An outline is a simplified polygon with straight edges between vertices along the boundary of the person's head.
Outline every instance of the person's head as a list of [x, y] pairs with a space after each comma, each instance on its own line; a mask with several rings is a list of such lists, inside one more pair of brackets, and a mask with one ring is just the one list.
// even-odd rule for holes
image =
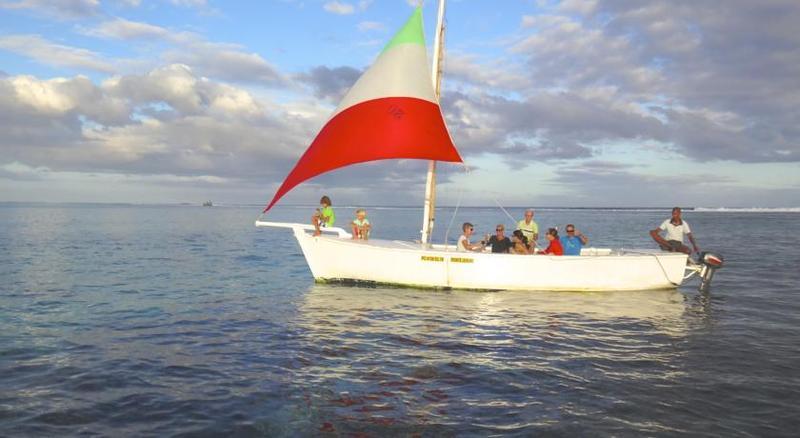
[[534, 210], [532, 209], [527, 209], [524, 214], [524, 217], [526, 221], [529, 221], [533, 219], [534, 215]]
[[682, 211], [680, 207], [674, 207], [672, 210], [672, 218], [675, 220], [680, 220]]
[[504, 236], [504, 232], [505, 228], [503, 224], [498, 224], [496, 227], [496, 234], [499, 238], [500, 237]]
[[567, 233], [567, 236], [574, 236], [575, 230], [575, 228], [573, 224], [567, 224], [565, 228], [565, 232]]
[[462, 226], [462, 230], [465, 235], [469, 235], [473, 233], [474, 231], [474, 227], [471, 223], [467, 222], [464, 222]]
[[365, 209], [360, 208], [355, 211], [356, 218], [363, 219], [365, 218], [367, 214]]
[[558, 232], [556, 228], [550, 228], [547, 230], [546, 237], [547, 239], [552, 241], [558, 238]]
[[525, 245], [527, 245], [527, 238], [526, 238], [521, 230], [517, 229], [512, 234], [512, 239], [514, 243], [518, 242], [522, 242]]
[[327, 196], [322, 196], [320, 200], [320, 204], [327, 207], [332, 206], [332, 204], [330, 198], [326, 195]]

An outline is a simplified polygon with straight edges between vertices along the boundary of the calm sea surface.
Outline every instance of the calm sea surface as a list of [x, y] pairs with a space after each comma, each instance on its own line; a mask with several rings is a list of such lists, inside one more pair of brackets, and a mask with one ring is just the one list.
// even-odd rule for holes
[[[481, 436], [505, 434], [559, 436], [798, 436], [800, 417], [800, 213], [685, 212], [701, 247], [723, 253], [728, 264], [718, 272], [710, 294], [698, 294], [695, 281], [675, 291], [591, 293], [491, 293], [315, 285], [290, 231], [253, 227], [259, 208], [165, 206], [27, 205], [0, 204], [0, 436], [243, 436], [364, 435]], [[535, 216], [541, 228], [573, 222], [599, 247], [653, 247], [646, 233], [669, 215], [668, 210], [627, 211], [542, 209]], [[415, 239], [421, 222], [420, 209], [368, 209], [376, 238]], [[472, 221], [481, 234], [510, 221], [498, 208], [461, 208], [454, 222]], [[270, 216], [271, 220], [307, 221], [311, 209], [283, 207]], [[439, 210], [437, 232], [441, 241], [453, 210]], [[336, 208], [340, 223], [349, 219], [353, 208]]]

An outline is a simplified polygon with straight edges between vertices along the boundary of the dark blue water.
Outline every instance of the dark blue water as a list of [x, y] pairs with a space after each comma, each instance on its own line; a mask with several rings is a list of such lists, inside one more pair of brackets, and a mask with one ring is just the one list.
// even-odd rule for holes
[[[728, 260], [709, 294], [697, 293], [694, 282], [675, 291], [599, 293], [488, 293], [315, 285], [290, 231], [253, 228], [258, 208], [65, 205], [0, 205], [0, 436], [104, 435], [109, 436], [234, 436], [367, 435], [480, 436], [505, 434], [579, 436], [797, 436], [800, 395], [800, 214], [792, 213], [685, 212], [702, 248], [720, 251]], [[589, 236], [593, 245], [612, 247], [652, 247], [646, 232], [667, 217], [669, 211], [539, 210], [536, 217], [541, 227], [572, 222]], [[422, 212], [417, 209], [368, 209], [376, 237], [416, 239]], [[454, 223], [471, 220], [482, 234], [509, 220], [497, 209], [460, 209]], [[309, 209], [282, 208], [269, 219], [307, 221]], [[437, 232], [442, 238], [453, 210], [440, 210]], [[337, 209], [341, 222], [353, 211]]]

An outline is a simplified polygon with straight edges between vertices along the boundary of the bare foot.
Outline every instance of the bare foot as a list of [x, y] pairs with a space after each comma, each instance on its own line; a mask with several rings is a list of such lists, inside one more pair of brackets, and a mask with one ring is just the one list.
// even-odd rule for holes
[[321, 231], [315, 231], [313, 234], [313, 236], [319, 236], [321, 235]]

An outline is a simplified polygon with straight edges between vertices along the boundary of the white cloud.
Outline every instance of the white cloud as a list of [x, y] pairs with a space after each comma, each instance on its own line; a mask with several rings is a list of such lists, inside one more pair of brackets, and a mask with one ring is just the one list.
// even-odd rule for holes
[[800, 161], [800, 89], [798, 70], [800, 36], [795, 29], [800, 16], [800, 6], [793, 0], [776, 0], [769, 3], [733, 0], [724, 4], [657, 1], [643, 3], [631, 0], [598, 0], [587, 2], [572, 1], [560, 4], [551, 15], [523, 19], [523, 25], [536, 26], [516, 48], [516, 54], [526, 56], [534, 83], [576, 91], [599, 87], [615, 90], [613, 100], [616, 104], [645, 106], [665, 123], [674, 150], [695, 160], [735, 160], [743, 162]]
[[0, 1], [0, 9], [22, 9], [29, 10], [35, 13], [39, 13], [56, 17], [62, 19], [77, 19], [91, 17], [99, 13], [100, 0], [19, 0], [17, 1]]
[[0, 165], [0, 178], [19, 180], [41, 180], [55, 182], [66, 180], [90, 180], [96, 184], [111, 184], [123, 182], [132, 183], [163, 184], [187, 183], [192, 184], [200, 183], [216, 185], [230, 183], [232, 179], [209, 175], [185, 176], [186, 175], [163, 174], [145, 175], [109, 172], [101, 173], [74, 172], [66, 171], [56, 171], [44, 166], [35, 167], [16, 161]]
[[322, 124], [322, 110], [309, 117], [288, 116], [288, 109], [268, 102], [269, 107], [245, 90], [199, 77], [184, 65], [169, 65], [142, 75], [115, 76], [97, 85], [83, 77], [42, 80], [27, 76], [12, 76], [0, 79], [0, 128], [4, 133], [0, 147], [5, 162], [15, 161], [35, 167], [46, 167], [55, 171], [94, 171], [142, 174], [209, 175], [243, 178], [262, 177], [275, 173], [282, 173], [308, 143], [311, 132], [307, 127]]
[[237, 45], [199, 41], [186, 43], [175, 49], [165, 52], [162, 56], [167, 63], [181, 63], [189, 65], [196, 69], [204, 75], [231, 81], [258, 83], [271, 86], [287, 85], [287, 79], [271, 64], [258, 54], [244, 52], [241, 47]]
[[178, 6], [189, 7], [202, 7], [207, 5], [207, 0], [170, 0], [171, 3]]
[[525, 90], [531, 86], [531, 82], [522, 65], [506, 59], [500, 59], [489, 61], [483, 61], [475, 55], [461, 52], [449, 52], [445, 58], [444, 65], [446, 72], [445, 81], [453, 79], [464, 81], [484, 90], [488, 87], [498, 90], [502, 89], [509, 90]]
[[371, 31], [382, 31], [386, 30], [386, 26], [383, 23], [374, 21], [361, 21], [357, 26], [358, 30], [362, 32]]
[[329, 1], [323, 5], [324, 10], [331, 13], [341, 15], [349, 15], [355, 13], [355, 8], [352, 4], [344, 2], [334, 1]]
[[40, 81], [31, 76], [19, 76], [11, 78], [10, 83], [15, 91], [16, 96], [19, 102], [30, 106], [36, 110], [46, 114], [59, 113], [63, 113], [76, 107], [76, 102], [69, 96], [57, 90], [58, 86], [67, 82], [67, 80], [60, 78], [47, 81]]
[[598, 0], [562, 0], [560, 4], [558, 4], [558, 9], [567, 12], [576, 12], [582, 14], [588, 14], [593, 12], [597, 9]]
[[158, 38], [164, 38], [169, 36], [169, 31], [163, 27], [152, 25], [147, 23], [130, 21], [122, 18], [116, 18], [116, 19], [104, 22], [93, 28], [85, 29], [84, 32], [88, 35], [105, 38], [125, 39]]
[[86, 49], [68, 46], [51, 42], [38, 35], [8, 35], [0, 38], [0, 48], [32, 58], [43, 64], [54, 66], [93, 70], [105, 73], [115, 72], [114, 66], [97, 53]]
[[288, 79], [258, 53], [244, 51], [242, 46], [234, 44], [211, 42], [197, 33], [176, 31], [147, 23], [130, 21], [118, 18], [98, 24], [94, 27], [81, 29], [83, 33], [96, 37], [127, 40], [148, 39], [157, 39], [168, 44], [168, 49], [160, 54], [161, 58], [168, 64], [178, 63], [188, 65], [202, 75], [231, 81], [256, 83], [272, 86], [288, 84]]

